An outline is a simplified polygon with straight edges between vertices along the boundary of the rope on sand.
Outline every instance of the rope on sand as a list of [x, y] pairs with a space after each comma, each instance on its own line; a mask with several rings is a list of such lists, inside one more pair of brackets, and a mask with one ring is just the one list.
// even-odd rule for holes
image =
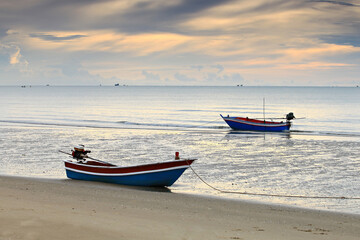
[[247, 192], [235, 191], [223, 190], [215, 187], [206, 182], [202, 177], [200, 177], [198, 173], [188, 164], [193, 173], [205, 184], [212, 189], [222, 193], [235, 194], [245, 195], [260, 196], [275, 197], [294, 198], [298, 198], [317, 199], [337, 199], [356, 200], [360, 200], [360, 197], [354, 197], [334, 196], [313, 196], [293, 195], [288, 195], [276, 194], [256, 193]]

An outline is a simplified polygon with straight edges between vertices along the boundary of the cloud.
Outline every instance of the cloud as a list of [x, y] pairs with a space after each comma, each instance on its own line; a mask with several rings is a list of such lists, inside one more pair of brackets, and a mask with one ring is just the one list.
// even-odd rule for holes
[[[333, 35], [326, 35], [318, 37], [321, 38], [319, 39], [327, 43], [339, 45], [348, 45], [356, 47], [360, 47], [359, 34], [360, 36], [359, 32], [358, 35], [357, 36], [355, 32], [351, 34]], [[359, 30], [360, 32], [360, 23], [359, 25]]]
[[190, 68], [194, 69], [198, 69], [196, 70], [200, 71], [205, 67], [201, 65], [193, 65], [195, 66], [190, 66]]
[[196, 79], [191, 77], [189, 77], [184, 74], [178, 73], [177, 72], [174, 76], [175, 79], [181, 82], [196, 82]]
[[0, 39], [7, 36], [8, 35], [7, 32], [9, 29], [0, 27]]
[[120, 32], [126, 33], [163, 32], [174, 32], [175, 27], [179, 21], [192, 15], [210, 8], [229, 2], [229, 0], [220, 1], [214, 0], [176, 0], [172, 1], [162, 0], [153, 1], [149, 0], [121, 0], [123, 1], [109, 0], [99, 1], [93, 0], [69, 1], [70, 0], [60, 1], [51, 0], [37, 1], [16, 1], [4, 0], [0, 5], [0, 22], [6, 25], [11, 23], [11, 27], [22, 25], [28, 28], [35, 26], [43, 30], [64, 31], [81, 31], [89, 29], [116, 29]]
[[210, 67], [217, 69], [219, 74], [220, 73], [224, 70], [224, 67], [222, 65], [218, 64], [214, 65], [213, 65]]
[[[60, 85], [98, 85], [109, 80], [97, 74], [93, 74], [88, 71], [84, 66], [75, 59], [68, 59], [61, 64], [53, 65], [47, 65], [39, 66], [40, 70], [40, 76], [38, 76], [44, 80], [39, 81], [43, 84]], [[114, 78], [110, 80], [116, 82], [117, 79]]]
[[288, 59], [292, 59], [292, 61], [299, 61], [310, 60], [316, 58], [318, 58], [324, 56], [329, 56], [333, 55], [344, 54], [354, 52], [360, 52], [360, 48], [355, 47], [347, 45], [325, 44], [320, 44], [318, 45], [313, 47], [303, 48], [290, 48], [278, 51], [281, 53], [285, 55]]
[[191, 40], [191, 37], [184, 36], [176, 34], [164, 33], [144, 34], [128, 35], [119, 33], [109, 30], [100, 31], [78, 32], [75, 34], [71, 32], [66, 32], [56, 33], [52, 32], [45, 34], [29, 34], [30, 38], [26, 42], [29, 48], [40, 50], [60, 50], [70, 52], [78, 51], [105, 52], [111, 52], [109, 53], [117, 52], [128, 53], [135, 56], [145, 56], [170, 50], [179, 46]]
[[146, 81], [156, 81], [156, 82], [160, 80], [161, 80], [160, 76], [157, 74], [152, 73], [145, 70], [144, 71], [143, 69], [142, 74], [145, 78]]
[[[288, 48], [275, 50], [276, 54], [272, 58], [262, 57], [243, 60], [241, 61], [229, 62], [228, 65], [232, 65], [243, 66], [243, 68], [264, 69], [264, 68], [271, 69], [309, 69], [313, 70], [336, 69], [349, 69], [349, 67], [355, 67], [359, 64], [348, 56], [350, 55], [360, 53], [360, 47], [356, 47], [349, 45], [341, 45], [320, 43], [316, 44], [315, 43], [311, 46], [300, 48]], [[340, 56], [343, 58], [341, 63]]]
[[290, 64], [284, 64], [280, 66], [279, 67], [279, 68], [286, 69], [293, 69], [300, 70], [313, 69], [322, 70], [331, 69], [348, 67], [348, 68], [357, 66], [354, 64], [336, 63], [322, 62], [306, 62], [308, 63]]
[[[113, 79], [128, 79], [127, 85], [133, 83], [185, 84], [232, 84], [246, 77], [246, 81], [268, 81], [273, 83], [282, 76], [281, 70], [301, 85], [300, 73], [319, 71], [334, 75], [334, 70], [338, 73], [357, 75], [359, 66], [360, 12], [359, 4], [352, 0], [255, 0], [251, 1], [237, 0], [218, 1], [214, 0], [120, 0], [84, 0], [76, 1], [36, 0], [32, 1], [20, 0], [2, 0], [0, 4], [0, 39], [1, 69], [10, 68], [29, 69], [30, 63], [36, 77], [50, 78], [52, 76], [58, 80], [71, 81], [71, 75], [77, 81], [113, 81]], [[73, 58], [75, 65], [73, 69], [66, 62]], [[296, 76], [291, 74], [290, 70], [298, 71]], [[326, 79], [325, 75], [316, 75], [320, 79]]]
[[360, 5], [358, 5], [351, 3], [343, 1], [339, 1], [323, 0], [313, 0], [313, 2], [324, 3], [328, 3], [338, 5], [353, 7], [359, 7]]
[[123, 5], [115, 12], [99, 20], [99, 26], [103, 26], [105, 25], [114, 29], [118, 29], [119, 31], [134, 34], [132, 33], [157, 32], [165, 32], [182, 33], [181, 29], [176, 27], [179, 22], [207, 9], [229, 2], [229, 0], [222, 1], [212, 0], [177, 0], [173, 1], [161, 0], [157, 1], [145, 0], [133, 1], [132, 4], [127, 4], [125, 10], [123, 10], [125, 6]]
[[22, 56], [20, 47], [16, 45], [10, 44], [2, 44], [0, 41], [0, 54], [4, 54], [8, 56], [8, 64], [19, 71], [20, 72], [29, 72], [28, 66], [29, 64], [27, 60]]
[[10, 55], [10, 64], [12, 64], [12, 65], [20, 63], [21, 54], [20, 53], [20, 49], [18, 48], [16, 48], [16, 51], [11, 54]]
[[244, 80], [242, 76], [238, 73], [228, 74], [219, 75], [214, 73], [208, 73], [205, 80], [209, 82], [217, 82], [218, 84], [229, 85], [240, 83], [242, 83]]
[[85, 35], [74, 35], [64, 36], [60, 37], [48, 34], [30, 34], [30, 37], [44, 39], [42, 40], [51, 41], [63, 41], [77, 39], [82, 38], [87, 36]]

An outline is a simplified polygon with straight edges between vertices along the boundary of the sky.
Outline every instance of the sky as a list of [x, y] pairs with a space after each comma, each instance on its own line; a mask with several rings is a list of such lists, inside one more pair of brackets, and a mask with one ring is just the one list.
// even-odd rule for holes
[[167, 0], [32, 0], [0, 0], [0, 85], [112, 85], [116, 83], [128, 85], [225, 86], [243, 85], [248, 86], [353, 86], [360, 85], [360, 0]]

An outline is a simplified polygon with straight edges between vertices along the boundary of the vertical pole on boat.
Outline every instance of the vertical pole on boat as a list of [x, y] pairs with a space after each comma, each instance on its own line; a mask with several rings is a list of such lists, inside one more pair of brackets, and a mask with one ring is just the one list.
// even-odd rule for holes
[[266, 132], [266, 127], [265, 123], [266, 124], [265, 120], [266, 122], [265, 115], [265, 96], [263, 99], [263, 113], [264, 123], [264, 127], [265, 129], [264, 129]]
[[264, 123], [265, 121], [265, 98], [263, 98], [263, 113]]

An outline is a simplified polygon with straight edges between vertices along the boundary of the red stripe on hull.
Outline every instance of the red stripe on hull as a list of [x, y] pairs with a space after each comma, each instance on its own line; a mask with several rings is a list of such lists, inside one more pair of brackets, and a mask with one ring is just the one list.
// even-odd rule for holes
[[184, 160], [168, 162], [152, 164], [143, 165], [127, 167], [109, 166], [102, 166], [86, 165], [86, 163], [75, 163], [67, 161], [63, 161], [65, 162], [65, 167], [77, 170], [96, 173], [104, 173], [115, 174], [130, 173], [159, 170], [164, 169], [176, 167], [187, 166], [191, 164], [196, 159], [191, 159], [187, 160]]
[[287, 124], [283, 122], [264, 121], [262, 120], [252, 119], [240, 117], [236, 117], [235, 119], [252, 123], [267, 124]]

